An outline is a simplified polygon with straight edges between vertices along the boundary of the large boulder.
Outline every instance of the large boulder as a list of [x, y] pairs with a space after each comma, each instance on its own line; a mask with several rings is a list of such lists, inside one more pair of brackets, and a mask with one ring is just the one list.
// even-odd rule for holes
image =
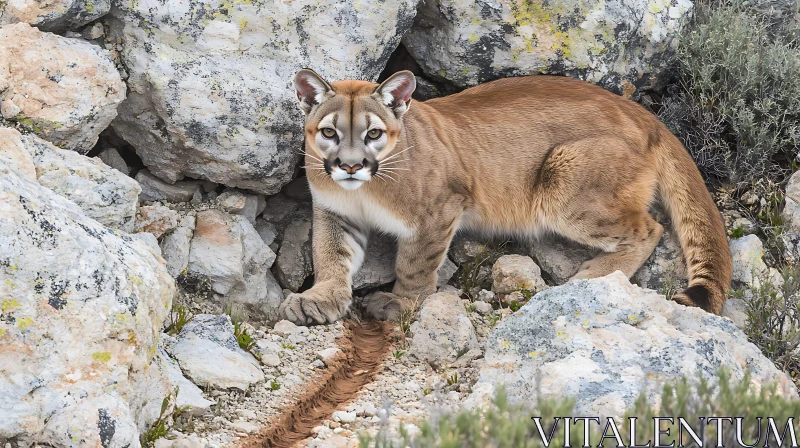
[[0, 416], [0, 440], [16, 442], [17, 446], [29, 446], [36, 443], [42, 446], [139, 446], [138, 434], [149, 422], [142, 418], [143, 410], [152, 400], [147, 390], [138, 386], [140, 378], [146, 377], [157, 343], [158, 333], [167, 315], [175, 290], [174, 282], [167, 272], [163, 261], [144, 244], [109, 229], [90, 218], [75, 204], [10, 168], [0, 159]]
[[544, 73], [565, 74], [592, 82], [617, 92], [631, 93], [634, 88], [652, 84], [667, 63], [667, 53], [676, 35], [688, 20], [693, 6], [691, 0], [657, 0], [648, 2], [636, 0], [555, 0], [551, 2], [503, 0], [493, 2], [470, 0], [428, 0], [420, 4], [414, 27], [403, 38], [404, 44], [426, 74], [436, 79], [446, 79], [463, 88], [502, 77]]
[[240, 304], [263, 319], [270, 320], [277, 317], [277, 309], [283, 299], [282, 290], [273, 277], [269, 269], [275, 261], [275, 254], [262, 240], [252, 225], [244, 216], [230, 215], [215, 209], [198, 212], [189, 252], [188, 274], [207, 278], [214, 292], [222, 296], [227, 304]]
[[135, 180], [106, 165], [97, 158], [89, 158], [75, 152], [59, 148], [31, 134], [21, 136], [25, 147], [32, 157], [39, 183], [73, 202], [81, 208], [87, 216], [108, 227], [129, 232], [133, 232], [141, 188]]
[[767, 383], [776, 382], [778, 393], [794, 398], [798, 393], [790, 378], [765, 357], [730, 320], [665, 300], [663, 296], [630, 284], [626, 276], [619, 271], [602, 278], [576, 281], [549, 289], [535, 296], [517, 312], [501, 321], [492, 331], [487, 342], [485, 360], [475, 390], [485, 390], [503, 385], [509, 392], [509, 399], [517, 403], [535, 403], [538, 397], [575, 397], [575, 412], [582, 415], [621, 416], [643, 392], [651, 403], [659, 402], [662, 383], [685, 376], [693, 377], [701, 376], [713, 382], [720, 367], [728, 369], [735, 381], [750, 373], [752, 386], [757, 389]]
[[70, 29], [76, 29], [93, 21], [106, 14], [110, 10], [111, 0], [16, 0], [0, 3], [0, 26], [19, 22], [23, 22], [35, 26], [44, 31], [60, 32]]
[[330, 80], [353, 78], [375, 80], [402, 36], [411, 25], [416, 11], [417, 0], [390, 0], [371, 2], [348, 0], [324, 5], [314, 0], [299, 0], [288, 2], [239, 2], [186, 0], [154, 6], [147, 2], [118, 2], [112, 12], [112, 33], [123, 40], [122, 59], [129, 73], [130, 94], [113, 126], [120, 135], [133, 145], [151, 172], [166, 181], [174, 182], [185, 176], [208, 179], [215, 182], [272, 195], [292, 178], [303, 138], [302, 117], [292, 85], [293, 73], [304, 67], [311, 67]]
[[0, 61], [5, 61], [0, 67], [0, 112], [4, 120], [14, 122], [60, 147], [86, 153], [93, 147], [101, 131], [107, 128], [116, 115], [118, 105], [125, 97], [126, 88], [107, 52], [98, 46], [82, 40], [65, 38], [54, 34], [42, 32], [24, 23], [0, 27]]

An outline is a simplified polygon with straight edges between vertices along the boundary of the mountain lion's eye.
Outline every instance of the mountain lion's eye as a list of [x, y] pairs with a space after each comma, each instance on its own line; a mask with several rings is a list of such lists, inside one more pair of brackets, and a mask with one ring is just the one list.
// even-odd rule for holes
[[367, 136], [371, 139], [376, 139], [380, 138], [383, 132], [379, 129], [373, 129], [369, 131], [368, 130]]
[[321, 131], [322, 135], [326, 138], [331, 139], [329, 138], [333, 138], [337, 135], [335, 129], [331, 128], [322, 128]]

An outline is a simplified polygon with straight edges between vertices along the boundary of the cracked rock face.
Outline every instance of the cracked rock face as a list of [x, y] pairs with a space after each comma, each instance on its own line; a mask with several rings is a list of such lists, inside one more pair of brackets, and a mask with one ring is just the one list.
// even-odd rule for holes
[[101, 131], [107, 128], [116, 115], [118, 105], [125, 97], [126, 88], [107, 52], [98, 46], [82, 40], [65, 38], [54, 34], [43, 32], [24, 23], [0, 27], [0, 60], [5, 62], [0, 67], [0, 111], [4, 120], [15, 122], [60, 147], [86, 153], [94, 146]]
[[96, 158], [89, 158], [72, 151], [61, 149], [29, 133], [21, 138], [33, 160], [38, 181], [41, 185], [70, 200], [80, 207], [87, 216], [110, 228], [133, 232], [139, 197], [141, 188], [135, 180], [109, 167]]
[[120, 116], [114, 123], [115, 130], [132, 145], [154, 175], [172, 183], [187, 175], [271, 195], [291, 180], [303, 139], [302, 118], [292, 84], [293, 74], [299, 69], [309, 66], [331, 81], [346, 78], [375, 80], [404, 33], [411, 26], [416, 10], [416, 0], [389, 0], [378, 2], [358, 2], [349, 0], [329, 5], [310, 0], [286, 2], [234, 2], [189, 0], [182, 2], [119, 2], [113, 12], [112, 34], [123, 39], [122, 59], [129, 73], [130, 96], [120, 109]]
[[109, 229], [88, 217], [79, 206], [12, 170], [0, 159], [0, 348], [0, 440], [17, 440], [21, 445], [76, 446], [72, 437], [85, 441], [85, 446], [138, 446], [138, 431], [144, 427], [140, 414], [147, 401], [147, 392], [135, 384], [134, 377], [145, 376], [155, 350], [159, 331], [167, 315], [175, 290], [175, 285], [163, 263], [146, 245]]
[[531, 74], [564, 74], [595, 83], [613, 91], [630, 95], [634, 88], [652, 84], [665, 66], [665, 57], [673, 39], [687, 21], [693, 5], [690, 0], [657, 0], [653, 1], [625, 0], [558, 0], [547, 2], [524, 0], [431, 0], [421, 3], [414, 27], [403, 39], [404, 44], [426, 74], [437, 79], [446, 79], [461, 87], [471, 86], [498, 78]]
[[792, 381], [761, 353], [731, 321], [696, 308], [689, 308], [665, 300], [663, 296], [630, 284], [627, 278], [619, 271], [603, 278], [575, 281], [539, 293], [517, 312], [501, 321], [492, 331], [487, 341], [485, 359], [475, 391], [504, 385], [514, 403], [535, 403], [538, 397], [576, 397], [575, 412], [582, 415], [621, 416], [644, 391], [649, 403], [658, 404], [663, 383], [684, 376], [692, 378], [701, 376], [713, 382], [721, 365], [728, 368], [733, 381], [741, 380], [749, 371], [753, 388], [772, 382], [777, 384], [777, 392], [788, 397], [796, 396], [797, 391]]
[[35, 26], [43, 31], [59, 32], [76, 29], [91, 22], [104, 15], [110, 10], [111, 0], [16, 0], [0, 3], [0, 25], [22, 22]]

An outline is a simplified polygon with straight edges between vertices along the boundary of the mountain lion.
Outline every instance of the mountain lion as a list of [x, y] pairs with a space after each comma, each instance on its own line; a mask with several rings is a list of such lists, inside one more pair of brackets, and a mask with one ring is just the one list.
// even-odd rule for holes
[[435, 292], [438, 269], [457, 229], [480, 229], [494, 235], [534, 236], [552, 232], [603, 251], [584, 264], [572, 279], [601, 277], [620, 269], [630, 278], [653, 251], [664, 231], [647, 211], [658, 195], [673, 221], [688, 264], [690, 286], [673, 297], [676, 302], [719, 314], [731, 279], [731, 259], [722, 219], [695, 165], [680, 141], [654, 116], [638, 105], [592, 84], [564, 77], [533, 76], [502, 79], [471, 88], [454, 95], [412, 104], [411, 95], [417, 85], [413, 73], [401, 70], [381, 84], [350, 80], [329, 83], [311, 70], [300, 70], [294, 80], [299, 104], [305, 114], [305, 164], [313, 201], [313, 261], [316, 282], [310, 290], [289, 295], [280, 308], [281, 315], [297, 324], [328, 323], [341, 319], [352, 302], [351, 278], [363, 262], [369, 231], [385, 232], [397, 237], [396, 281], [391, 292], [376, 292], [366, 303], [367, 314], [379, 319], [395, 319], [416, 300]]

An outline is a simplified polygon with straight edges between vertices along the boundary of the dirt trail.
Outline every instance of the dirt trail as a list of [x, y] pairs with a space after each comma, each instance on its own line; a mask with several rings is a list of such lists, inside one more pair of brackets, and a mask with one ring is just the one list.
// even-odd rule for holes
[[274, 419], [265, 431], [244, 441], [240, 446], [244, 448], [290, 448], [300, 441], [312, 436], [312, 429], [328, 418], [341, 405], [353, 399], [363, 386], [372, 381], [379, 372], [382, 362], [390, 348], [389, 336], [393, 330], [393, 325], [375, 321], [366, 321], [361, 323], [347, 322], [345, 328], [345, 334], [338, 344], [341, 353], [323, 372], [319, 378], [311, 382], [307, 391], [296, 403]]

